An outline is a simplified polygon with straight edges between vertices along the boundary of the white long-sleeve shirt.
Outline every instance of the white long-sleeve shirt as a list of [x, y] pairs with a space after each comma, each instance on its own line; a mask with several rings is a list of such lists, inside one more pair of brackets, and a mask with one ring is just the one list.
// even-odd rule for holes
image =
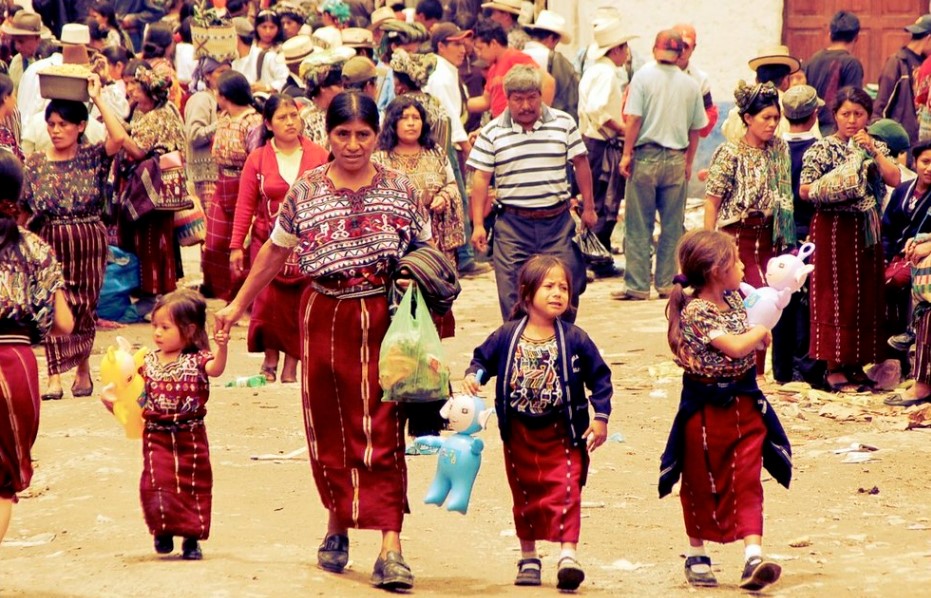
[[254, 44], [247, 55], [232, 61], [232, 69], [243, 74], [251, 85], [259, 81], [279, 92], [283, 89], [287, 79], [289, 71], [287, 66], [279, 55], [271, 50], [267, 52], [263, 62], [261, 75], [257, 76], [258, 57], [263, 51]]
[[440, 103], [449, 115], [451, 123], [450, 138], [453, 144], [461, 143], [468, 140], [468, 136], [465, 131], [462, 119], [462, 99], [463, 93], [458, 69], [449, 61], [438, 55], [436, 68], [429, 78], [423, 90], [438, 99]]

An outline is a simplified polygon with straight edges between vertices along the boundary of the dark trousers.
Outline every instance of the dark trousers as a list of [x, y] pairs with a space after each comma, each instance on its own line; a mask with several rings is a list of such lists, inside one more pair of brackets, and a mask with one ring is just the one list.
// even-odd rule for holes
[[773, 376], [776, 381], [784, 383], [792, 381], [797, 375], [817, 388], [822, 386], [826, 365], [823, 361], [815, 360], [809, 356], [810, 322], [809, 288], [807, 283], [801, 290], [793, 294], [779, 321], [772, 331], [772, 358]]
[[[618, 170], [612, 173], [604, 171], [604, 157], [605, 151], [609, 144], [607, 141], [592, 138], [582, 137], [588, 152], [588, 160], [592, 174], [594, 206], [599, 219], [594, 230], [598, 239], [607, 250], [611, 251], [611, 237], [617, 222], [621, 202], [624, 192], [624, 181]], [[607, 202], [609, 190], [613, 190], [613, 200]]]

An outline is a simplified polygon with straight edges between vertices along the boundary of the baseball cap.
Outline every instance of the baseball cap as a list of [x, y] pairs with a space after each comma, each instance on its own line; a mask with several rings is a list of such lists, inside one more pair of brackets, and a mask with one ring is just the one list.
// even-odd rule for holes
[[858, 33], [860, 30], [860, 21], [856, 15], [848, 11], [841, 10], [834, 15], [830, 23], [830, 35]]
[[817, 90], [813, 87], [808, 85], [795, 85], [785, 92], [782, 98], [783, 112], [786, 117], [795, 120], [799, 120], [804, 119], [810, 116], [819, 108], [824, 106], [824, 101], [819, 98], [817, 94]]
[[870, 135], [878, 139], [887, 145], [892, 153], [896, 155], [908, 150], [910, 146], [910, 140], [908, 135], [902, 125], [891, 119], [886, 118], [878, 120], [869, 126], [867, 130]]
[[438, 48], [438, 44], [459, 41], [461, 41], [473, 35], [472, 30], [462, 30], [455, 24], [448, 22], [443, 22], [435, 25], [432, 29], [431, 42], [434, 53]]
[[661, 30], [656, 37], [654, 45], [654, 50], [656, 61], [675, 62], [679, 58], [685, 47], [684, 41], [679, 33], [675, 29]]
[[690, 47], [694, 47], [696, 43], [696, 37], [697, 39], [696, 31], [693, 25], [686, 23], [681, 23], [674, 26], [673, 29], [679, 33], [684, 43]]
[[904, 30], [912, 34], [926, 34], [931, 33], [931, 14], [925, 14], [917, 19], [913, 24], [905, 27]]
[[354, 56], [347, 61], [343, 66], [342, 71], [342, 77], [344, 84], [355, 84], [364, 82], [377, 77], [378, 75], [375, 64], [369, 58], [362, 56]]

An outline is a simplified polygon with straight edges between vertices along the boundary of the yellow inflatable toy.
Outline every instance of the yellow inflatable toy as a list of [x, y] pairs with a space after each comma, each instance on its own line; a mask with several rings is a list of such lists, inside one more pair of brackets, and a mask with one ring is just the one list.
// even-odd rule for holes
[[117, 347], [109, 346], [101, 364], [101, 379], [104, 385], [101, 395], [101, 401], [116, 418], [124, 428], [127, 438], [136, 439], [141, 438], [143, 429], [142, 408], [145, 397], [145, 381], [138, 371], [149, 349], [143, 347], [133, 354], [131, 344], [123, 337], [117, 337]]

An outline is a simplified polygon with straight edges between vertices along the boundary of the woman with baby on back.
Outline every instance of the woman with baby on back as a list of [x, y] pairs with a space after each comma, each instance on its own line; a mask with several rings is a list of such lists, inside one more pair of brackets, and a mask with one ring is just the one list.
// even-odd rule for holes
[[680, 274], [676, 275], [667, 308], [669, 345], [684, 373], [681, 400], [661, 462], [659, 493], [661, 498], [669, 494], [681, 475], [680, 497], [689, 544], [684, 573], [691, 586], [714, 587], [717, 583], [703, 542], [728, 543], [743, 539], [746, 559], [739, 588], [756, 592], [780, 579], [781, 566], [762, 557], [763, 510], [762, 466], [781, 484], [788, 488], [792, 470], [790, 445], [777, 415], [757, 385], [754, 352], [769, 345], [773, 336], [765, 326], [750, 326], [738, 289], [745, 272], [733, 237], [720, 231], [691, 231], [680, 240], [678, 251]]
[[[495, 403], [504, 450], [505, 467], [513, 499], [513, 515], [521, 552], [515, 586], [541, 586], [541, 562], [535, 545], [538, 540], [560, 543], [561, 550], [558, 561], [557, 589], [575, 591], [586, 577], [576, 555], [581, 523], [581, 491], [586, 481], [590, 453], [606, 441], [612, 394], [611, 372], [591, 338], [581, 328], [560, 319], [571, 307], [572, 284], [567, 266], [557, 257], [537, 254], [519, 270], [518, 299], [512, 318], [492, 334], [476, 349], [464, 382], [465, 391], [474, 395], [491, 378], [496, 376]], [[589, 418], [589, 402], [594, 410], [594, 421]], [[592, 393], [586, 401], [585, 387]]]

